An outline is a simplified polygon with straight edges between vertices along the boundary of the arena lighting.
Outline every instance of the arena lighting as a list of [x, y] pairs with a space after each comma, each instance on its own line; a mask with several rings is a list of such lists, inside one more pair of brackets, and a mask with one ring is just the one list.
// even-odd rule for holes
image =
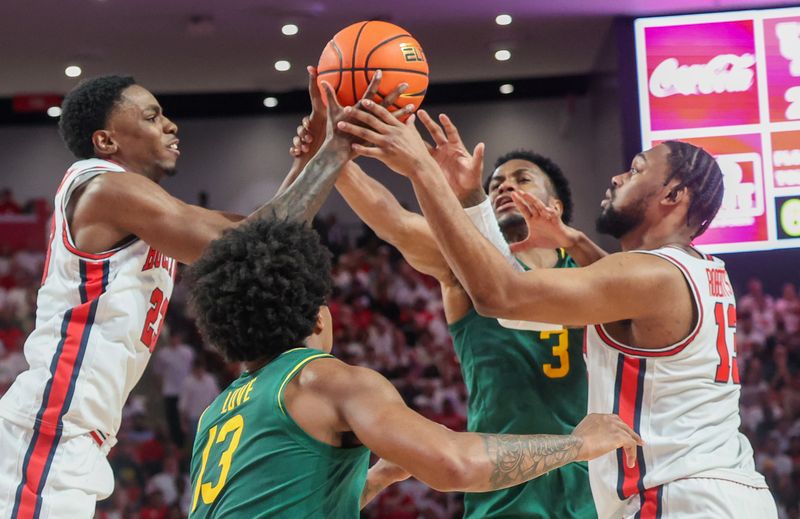
[[506, 61], [510, 59], [511, 57], [511, 51], [506, 49], [501, 49], [497, 51], [496, 51], [494, 55], [495, 59], [499, 61]]
[[62, 109], [58, 106], [52, 106], [47, 109], [47, 115], [53, 118], [56, 118], [60, 116], [62, 112]]
[[506, 94], [510, 94], [514, 92], [514, 88], [513, 84], [507, 83], [506, 84], [502, 84], [499, 88], [500, 93], [506, 95]]
[[274, 66], [277, 71], [283, 72], [288, 71], [291, 67], [291, 65], [289, 61], [285, 60], [280, 60], [275, 62]]
[[505, 26], [511, 24], [512, 20], [511, 16], [507, 14], [499, 14], [495, 19], [496, 24], [501, 26]]
[[287, 36], [291, 36], [296, 35], [299, 31], [299, 29], [297, 25], [293, 24], [289, 23], [291, 24], [286, 24], [282, 26], [281, 30], [282, 34], [286, 35]]
[[264, 98], [263, 103], [265, 107], [270, 108], [276, 107], [278, 104], [278, 99], [275, 97], [270, 96]]
[[65, 68], [64, 72], [67, 77], [73, 78], [78, 77], [82, 74], [82, 68], [76, 65], [70, 65]]

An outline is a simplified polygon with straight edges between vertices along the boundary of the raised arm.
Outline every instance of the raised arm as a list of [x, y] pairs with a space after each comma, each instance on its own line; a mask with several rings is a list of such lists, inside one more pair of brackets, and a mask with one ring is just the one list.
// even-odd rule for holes
[[[290, 185], [246, 218], [238, 221], [221, 213], [185, 203], [169, 194], [155, 182], [137, 173], [102, 174], [88, 183], [70, 209], [70, 223], [78, 247], [89, 252], [98, 252], [108, 249], [128, 235], [135, 235], [167, 255], [185, 263], [191, 263], [200, 256], [210, 242], [219, 237], [224, 230], [256, 218], [273, 217], [310, 222], [330, 192], [341, 169], [351, 156], [350, 144], [351, 138], [335, 130], [335, 123], [345, 118], [350, 109], [339, 106], [331, 89], [328, 107], [328, 128], [326, 138], [319, 150]], [[381, 74], [376, 73], [366, 95], [377, 90]]]
[[483, 492], [514, 486], [571, 462], [591, 459], [623, 446], [629, 454], [628, 463], [635, 463], [635, 447], [642, 440], [615, 415], [590, 415], [569, 435], [503, 435], [454, 432], [421, 416], [408, 408], [395, 388], [384, 378], [372, 370], [346, 365], [332, 359], [322, 371], [328, 371], [320, 378], [319, 389], [325, 392], [330, 403], [335, 407], [343, 423], [375, 454], [398, 465], [426, 484], [440, 491], [458, 491]]
[[354, 118], [361, 126], [346, 122], [339, 123], [340, 128], [374, 145], [370, 146], [354, 144], [354, 149], [360, 154], [377, 158], [394, 170], [409, 177], [426, 218], [445, 257], [480, 313], [503, 318], [550, 322], [576, 326], [640, 318], [656, 317], [665, 310], [654, 304], [642, 304], [652, 301], [651, 295], [658, 290], [662, 296], [657, 300], [667, 302], [688, 297], [687, 288], [679, 271], [667, 262], [656, 257], [630, 253], [612, 255], [582, 269], [539, 269], [525, 273], [517, 272], [506, 263], [502, 255], [477, 230], [465, 214], [438, 166], [425, 152], [425, 146], [411, 119], [404, 124], [394, 120], [380, 107], [368, 102], [365, 110], [355, 113]]
[[412, 267], [419, 271], [432, 276], [441, 282], [454, 280], [453, 274], [440, 251], [428, 224], [423, 216], [405, 209], [388, 189], [380, 183], [366, 174], [356, 163], [349, 162], [336, 183], [336, 188], [356, 214], [382, 239], [396, 247], [403, 255]]

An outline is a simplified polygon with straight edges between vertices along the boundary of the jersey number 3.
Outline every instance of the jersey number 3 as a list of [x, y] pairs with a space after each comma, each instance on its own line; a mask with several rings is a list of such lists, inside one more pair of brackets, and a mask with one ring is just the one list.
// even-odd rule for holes
[[540, 332], [540, 339], [545, 342], [553, 336], [557, 337], [557, 344], [551, 347], [553, 356], [557, 358], [558, 362], [542, 364], [542, 368], [545, 375], [550, 378], [564, 378], [569, 372], [570, 366], [568, 348], [568, 330], [564, 329], [559, 331], [546, 331]]
[[[218, 426], [214, 426], [209, 430], [207, 442], [202, 453], [201, 466], [195, 486], [192, 508], [193, 513], [198, 503], [198, 498], [202, 496], [203, 503], [208, 505], [214, 502], [224, 487], [228, 477], [233, 456], [239, 445], [244, 426], [244, 418], [238, 413], [225, 422], [218, 431]], [[232, 435], [228, 446], [219, 457], [219, 465], [220, 469], [218, 481], [214, 484], [202, 482], [212, 445], [224, 443], [228, 435]]]
[[[740, 382], [738, 367], [736, 360], [736, 343], [735, 338], [736, 316], [736, 307], [732, 304], [728, 304], [726, 309], [722, 302], [717, 302], [714, 309], [715, 319], [717, 327], [717, 336], [716, 347], [720, 358], [720, 362], [717, 367], [715, 378], [715, 382], [722, 383], [727, 383], [731, 377], [734, 384], [739, 384]], [[733, 342], [733, 355], [731, 355], [728, 345], [728, 328], [734, 329]]]

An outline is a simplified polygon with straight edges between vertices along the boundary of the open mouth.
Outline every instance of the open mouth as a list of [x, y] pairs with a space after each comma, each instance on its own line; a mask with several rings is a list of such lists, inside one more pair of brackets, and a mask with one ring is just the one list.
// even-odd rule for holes
[[167, 148], [173, 152], [179, 155], [180, 154], [179, 147], [178, 148], [179, 141], [175, 141], [167, 145]]
[[495, 201], [495, 212], [504, 212], [508, 210], [513, 209], [515, 206], [513, 199], [509, 195], [505, 195], [498, 197]]

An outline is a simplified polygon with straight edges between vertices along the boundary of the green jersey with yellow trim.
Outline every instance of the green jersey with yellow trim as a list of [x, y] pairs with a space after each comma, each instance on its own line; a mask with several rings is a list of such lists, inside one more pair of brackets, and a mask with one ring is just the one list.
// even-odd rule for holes
[[243, 374], [215, 399], [201, 417], [193, 449], [190, 474], [193, 492], [190, 519], [213, 518], [355, 518], [359, 516], [359, 504], [369, 465], [369, 451], [366, 447], [339, 448], [321, 442], [306, 434], [285, 410], [284, 388], [308, 363], [331, 355], [307, 347], [288, 350], [256, 372]]
[[[487, 433], [522, 434], [569, 434], [587, 413], [588, 382], [583, 352], [583, 329], [543, 332], [512, 329], [502, 326], [497, 319], [480, 316], [473, 308], [465, 317], [449, 326], [468, 393], [468, 430]], [[588, 468], [585, 463], [572, 463], [519, 486], [487, 493], [469, 493], [465, 495], [465, 518], [597, 518], [589, 485]], [[572, 268], [578, 266], [563, 250], [559, 250], [559, 261], [554, 268]]]

